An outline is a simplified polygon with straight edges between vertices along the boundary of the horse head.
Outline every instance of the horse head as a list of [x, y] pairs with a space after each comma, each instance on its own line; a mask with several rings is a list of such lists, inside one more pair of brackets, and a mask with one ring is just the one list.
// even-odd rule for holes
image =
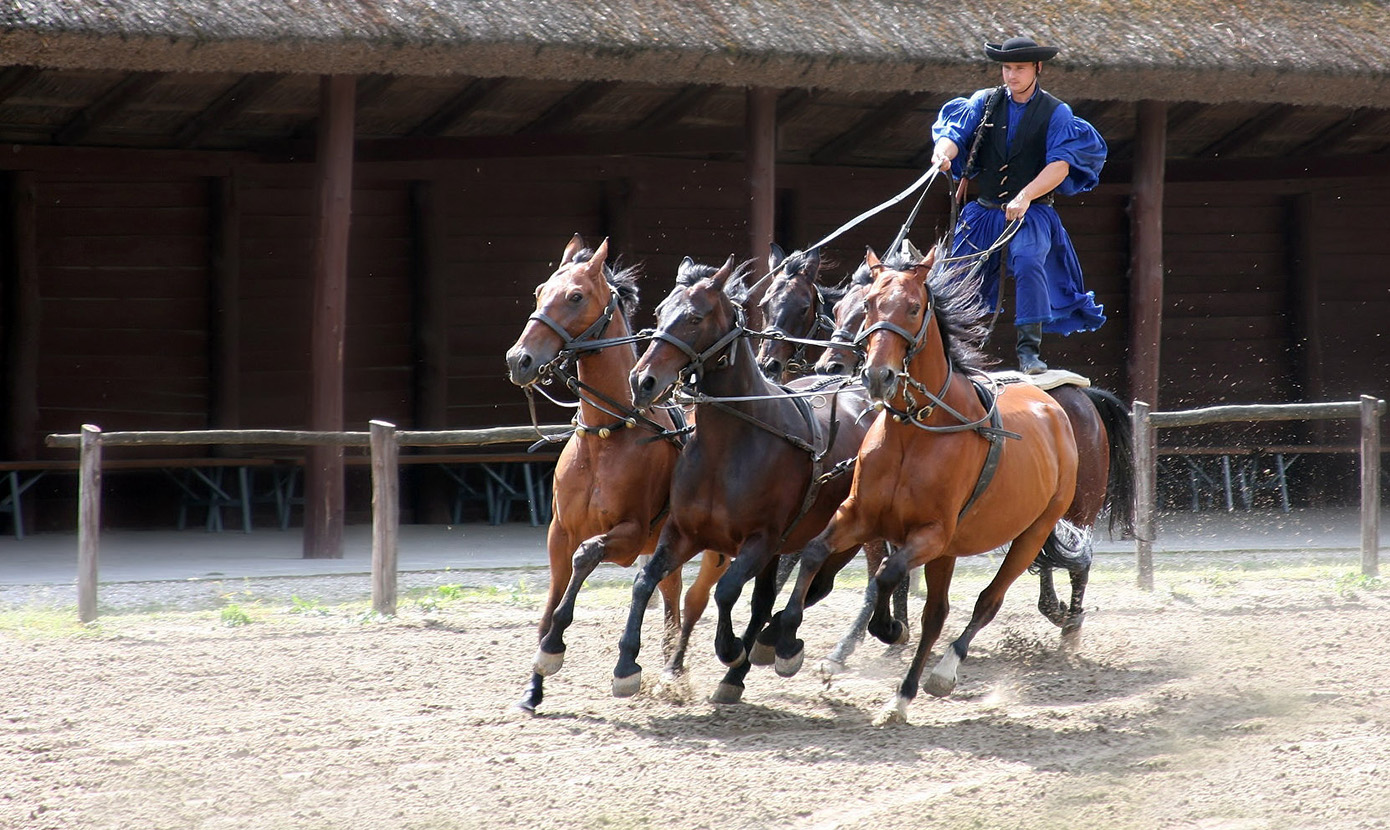
[[644, 409], [663, 398], [687, 370], [695, 376], [702, 376], [706, 369], [728, 362], [738, 336], [743, 332], [743, 320], [737, 307], [723, 291], [731, 278], [741, 275], [742, 268], [736, 269], [732, 254], [721, 268], [696, 264], [687, 256], [679, 266], [675, 287], [657, 308], [657, 324], [650, 343], [638, 360], [629, 377], [635, 407]]
[[[822, 293], [816, 282], [821, 264], [819, 252], [815, 249], [806, 253], [797, 251], [785, 256], [780, 248], [774, 244], [769, 259], [770, 272], [775, 272], [757, 303], [764, 331], [782, 337], [806, 339], [813, 335], [820, 324], [822, 313]], [[757, 349], [757, 363], [766, 377], [775, 382], [781, 382], [804, 351], [804, 346], [775, 336], [762, 339]]]
[[816, 373], [826, 375], [852, 375], [858, 372], [862, 358], [862, 351], [855, 343], [855, 339], [863, 324], [865, 313], [865, 297], [872, 282], [872, 276], [866, 261], [858, 267], [852, 276], [849, 284], [833, 307], [833, 320], [834, 328], [830, 340], [813, 368]]
[[865, 296], [865, 314], [862, 330], [855, 340], [865, 346], [863, 377], [866, 390], [873, 400], [887, 402], [897, 393], [900, 375], [906, 372], [912, 359], [929, 342], [928, 331], [934, 318], [933, 297], [927, 280], [932, 264], [925, 259], [918, 263], [901, 256], [890, 258], [891, 265], [884, 263], [869, 249], [865, 260], [873, 280]]
[[[600, 337], [613, 317], [620, 312], [623, 300], [610, 283], [611, 269], [606, 269], [608, 243], [606, 239], [594, 250], [586, 249], [581, 237], [576, 233], [565, 248], [559, 265], [549, 278], [535, 289], [536, 307], [515, 344], [505, 353], [510, 382], [524, 387], [536, 382], [544, 368], [564, 352], [572, 350], [585, 341]], [[635, 302], [635, 284], [630, 288]]]

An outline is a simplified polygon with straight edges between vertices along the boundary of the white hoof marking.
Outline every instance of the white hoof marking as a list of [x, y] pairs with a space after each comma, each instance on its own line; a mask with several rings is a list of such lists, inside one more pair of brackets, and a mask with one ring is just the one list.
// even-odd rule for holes
[[945, 654], [930, 674], [924, 684], [924, 689], [930, 694], [937, 697], [944, 697], [950, 694], [953, 690], [957, 680], [957, 670], [961, 661], [953, 647], [948, 647]]
[[632, 675], [624, 678], [615, 677], [613, 681], [612, 688], [614, 696], [622, 698], [634, 696], [640, 690], [642, 673], [640, 671]]
[[900, 695], [896, 695], [887, 702], [874, 721], [875, 725], [880, 726], [891, 724], [901, 724], [907, 722], [907, 709], [910, 701]]
[[533, 666], [536, 673], [542, 676], [550, 676], [556, 673], [562, 668], [564, 660], [564, 653], [551, 654], [538, 649]]
[[727, 705], [732, 704], [736, 704], [740, 702], [744, 690], [737, 686], [726, 683], [720, 683], [710, 698], [711, 703]]

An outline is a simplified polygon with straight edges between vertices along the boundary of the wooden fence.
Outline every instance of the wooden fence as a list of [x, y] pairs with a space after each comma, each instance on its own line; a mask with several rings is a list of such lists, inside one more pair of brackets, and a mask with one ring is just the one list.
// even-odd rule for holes
[[391, 423], [372, 420], [369, 432], [340, 432], [268, 430], [137, 431], [103, 433], [97, 426], [83, 425], [81, 433], [48, 435], [46, 445], [79, 449], [78, 546], [78, 611], [81, 622], [89, 622], [97, 618], [97, 585], [100, 533], [101, 459], [103, 446], [189, 446], [232, 445], [244, 447], [312, 446], [371, 447], [373, 493], [372, 609], [384, 615], [396, 614], [397, 555], [399, 522], [399, 450], [401, 446], [422, 447], [482, 446], [535, 440], [539, 434], [558, 435], [571, 429], [566, 425], [553, 425], [446, 431], [397, 431]]
[[1381, 449], [1380, 418], [1386, 411], [1386, 401], [1363, 395], [1359, 401], [1345, 402], [1224, 406], [1168, 412], [1152, 412], [1149, 403], [1134, 401], [1131, 415], [1135, 448], [1134, 489], [1136, 504], [1135, 529], [1139, 587], [1146, 590], [1153, 589], [1152, 545], [1156, 537], [1157, 429], [1219, 423], [1261, 421], [1360, 419], [1361, 551], [1362, 573], [1368, 576], [1378, 575], [1378, 553]]

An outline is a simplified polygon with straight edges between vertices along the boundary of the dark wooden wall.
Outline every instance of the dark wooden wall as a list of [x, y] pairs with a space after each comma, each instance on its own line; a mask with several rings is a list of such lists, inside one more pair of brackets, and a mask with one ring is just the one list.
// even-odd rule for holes
[[[525, 398], [505, 380], [502, 357], [532, 309], [532, 288], [548, 276], [571, 233], [596, 242], [606, 234], [625, 261], [644, 263], [642, 327], [670, 286], [681, 256], [717, 264], [730, 254], [748, 257], [743, 163], [628, 158], [604, 160], [508, 160], [395, 168], [363, 165], [355, 178], [348, 301], [346, 415], [349, 426], [380, 418], [415, 427], [417, 354], [413, 337], [420, 223], [411, 212], [412, 181], [429, 181], [437, 249], [433, 252], [447, 312], [447, 426], [470, 427], [526, 422]], [[1389, 286], [1384, 273], [1390, 239], [1376, 218], [1372, 190], [1351, 181], [1301, 181], [1168, 183], [1165, 216], [1165, 299], [1160, 408], [1315, 398], [1337, 400], [1390, 392]], [[218, 312], [213, 276], [218, 191], [208, 177], [152, 170], [136, 175], [35, 173], [41, 317], [36, 448], [44, 435], [95, 423], [106, 429], [184, 429], [211, 426]], [[236, 338], [237, 419], [242, 427], [303, 427], [308, 419], [312, 171], [307, 165], [252, 165], [238, 168], [231, 179], [239, 218]], [[1095, 293], [1111, 318], [1102, 331], [1044, 341], [1048, 361], [1080, 372], [1126, 397], [1127, 186], [1109, 183], [1058, 205]], [[911, 182], [906, 171], [792, 166], [778, 170], [779, 242], [802, 247]], [[906, 214], [907, 202], [847, 234], [827, 249], [827, 279], [849, 275], [868, 245], [882, 252]], [[923, 248], [944, 228], [944, 189], [931, 194], [911, 237]], [[1012, 352], [1007, 315], [994, 344], [1002, 357]], [[8, 289], [0, 294], [0, 322], [13, 306]], [[1320, 336], [1314, 349], [1298, 339], [1310, 328]], [[561, 420], [569, 413], [547, 406], [542, 419]], [[1294, 439], [1296, 430], [1276, 426], [1271, 434]]]

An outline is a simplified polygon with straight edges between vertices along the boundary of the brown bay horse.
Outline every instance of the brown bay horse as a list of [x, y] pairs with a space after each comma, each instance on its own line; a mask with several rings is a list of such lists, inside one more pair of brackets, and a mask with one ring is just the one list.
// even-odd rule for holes
[[[724, 291], [736, 274], [732, 257], [720, 268], [698, 265], [687, 258], [680, 267], [675, 288], [659, 307], [656, 334], [630, 375], [632, 398], [639, 408], [660, 401], [679, 381], [694, 392], [696, 429], [676, 463], [672, 478], [669, 516], [649, 564], [636, 577], [613, 683], [615, 696], [635, 695], [641, 684], [640, 652], [642, 620], [654, 587], [702, 550], [714, 551], [732, 560], [713, 592], [719, 611], [715, 642], [717, 656], [730, 668], [711, 699], [724, 704], [740, 700], [754, 638], [768, 619], [775, 597], [776, 559], [781, 552], [795, 550], [820, 531], [849, 490], [850, 475], [834, 473], [854, 457], [867, 425], [868, 397], [858, 390], [837, 391], [839, 384], [798, 397], [798, 383], [789, 391], [769, 382], [757, 368], [741, 309]], [[733, 632], [732, 609], [748, 580], [755, 580], [749, 624], [741, 639]], [[807, 602], [815, 602], [830, 589], [829, 582], [807, 586]]]
[[[1133, 533], [1132, 467], [1133, 463], [1132, 431], [1128, 408], [1114, 393], [1092, 386], [1079, 386], [1068, 383], [1046, 390], [1068, 414], [1078, 449], [1077, 487], [1060, 531], [1049, 539], [1033, 568], [1040, 578], [1039, 611], [1061, 629], [1065, 648], [1078, 648], [1084, 614], [1083, 601], [1089, 575], [1093, 531], [1103, 513], [1108, 513], [1110, 532]], [[858, 372], [863, 358], [863, 348], [855, 342], [865, 317], [865, 296], [874, 280], [866, 262], [858, 268], [833, 308], [834, 334], [814, 367], [817, 374], [852, 375]], [[1052, 575], [1054, 568], [1064, 568], [1071, 578], [1070, 603], [1058, 601]]]
[[803, 645], [795, 636], [813, 583], [824, 589], [826, 576], [846, 564], [845, 554], [867, 539], [885, 538], [899, 547], [875, 575], [880, 593], [869, 631], [886, 643], [901, 637], [901, 626], [888, 615], [887, 595], [914, 567], [923, 566], [927, 594], [917, 650], [907, 674], [882, 718], [901, 721], [918, 690], [921, 674], [949, 611], [949, 589], [956, 558], [1009, 546], [996, 575], [980, 594], [969, 623], [928, 676], [924, 687], [935, 696], [950, 694], [972, 638], [995, 617], [1009, 586], [1032, 564], [1074, 499], [1078, 463], [1076, 442], [1065, 412], [1049, 395], [1026, 383], [988, 390], [971, 382], [984, 360], [976, 345], [984, 336], [977, 285], [944, 269], [897, 254], [885, 265], [871, 252], [866, 259], [874, 279], [866, 297], [864, 385], [881, 410], [860, 447], [850, 493], [824, 531], [802, 549], [800, 571], [789, 602], [769, 627], [776, 630], [778, 673], [793, 674], [800, 665]]
[[[637, 305], [636, 269], [615, 270], [607, 264], [607, 241], [590, 252], [577, 234], [566, 247], [557, 270], [536, 289], [536, 309], [506, 357], [510, 381], [525, 388], [562, 371], [558, 363], [575, 357], [576, 374], [568, 378], [580, 396], [576, 431], [560, 453], [554, 477], [553, 516], [546, 535], [550, 567], [549, 589], [539, 626], [540, 641], [531, 681], [518, 707], [533, 712], [543, 697], [543, 678], [560, 670], [565, 653], [564, 631], [572, 622], [577, 595], [585, 580], [602, 561], [628, 566], [655, 547], [667, 502], [670, 478], [680, 451], [677, 441], [667, 440], [676, 426], [667, 411], [658, 407], [640, 414], [632, 407], [628, 376], [637, 360], [628, 318]], [[676, 570], [660, 581], [668, 633], [679, 628], [680, 573]]]

